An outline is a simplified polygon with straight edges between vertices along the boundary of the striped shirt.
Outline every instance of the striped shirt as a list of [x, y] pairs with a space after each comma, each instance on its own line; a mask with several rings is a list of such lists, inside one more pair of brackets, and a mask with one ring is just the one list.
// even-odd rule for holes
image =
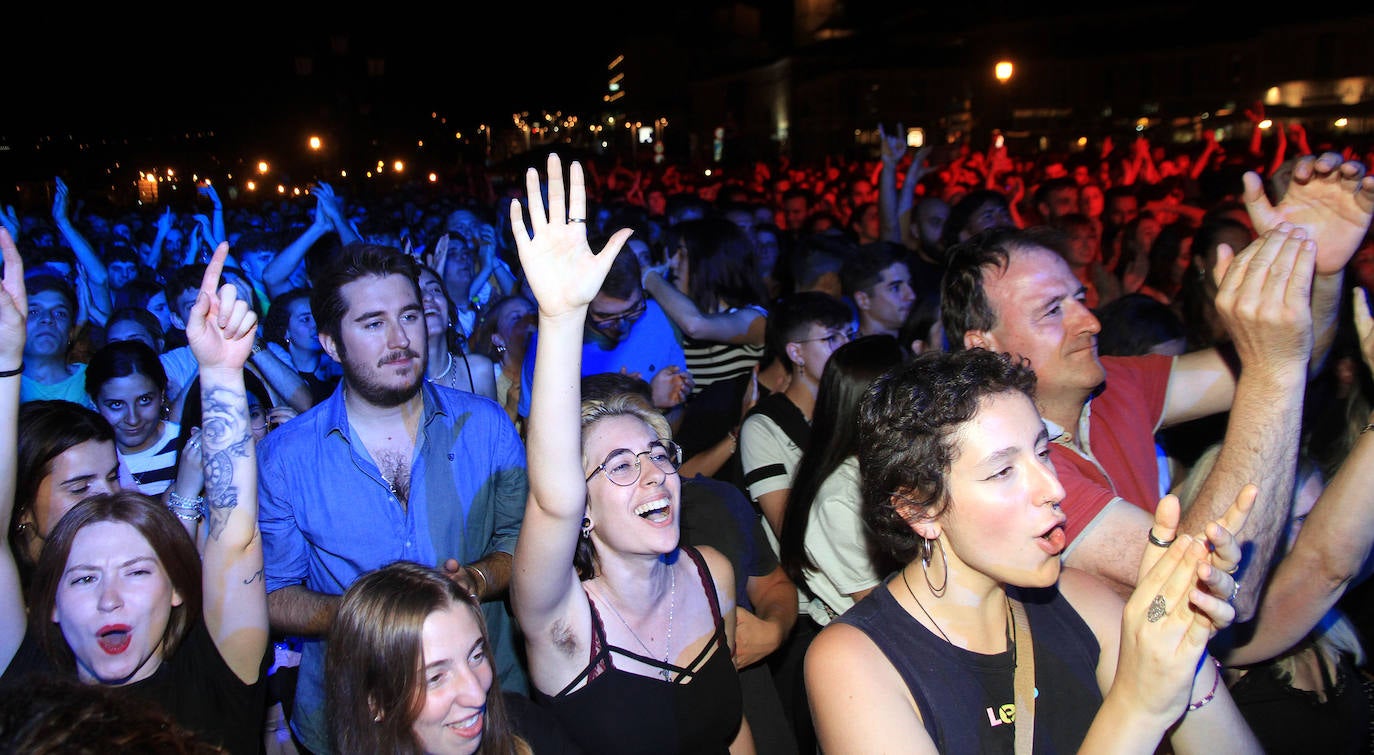
[[160, 496], [176, 478], [180, 446], [180, 427], [178, 423], [164, 421], [162, 431], [157, 439], [144, 450], [132, 453], [118, 452], [121, 487], [127, 490], [135, 489], [148, 496]]

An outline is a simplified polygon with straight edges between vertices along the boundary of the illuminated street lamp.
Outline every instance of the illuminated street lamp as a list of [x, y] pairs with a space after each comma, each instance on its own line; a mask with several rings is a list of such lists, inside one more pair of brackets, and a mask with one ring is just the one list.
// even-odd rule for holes
[[1012, 62], [1003, 60], [996, 63], [994, 69], [994, 75], [1000, 84], [1004, 84], [1011, 79], [1014, 73], [1014, 68]]
[[322, 148], [322, 140], [316, 135], [309, 136], [308, 144], [310, 149], [317, 152]]

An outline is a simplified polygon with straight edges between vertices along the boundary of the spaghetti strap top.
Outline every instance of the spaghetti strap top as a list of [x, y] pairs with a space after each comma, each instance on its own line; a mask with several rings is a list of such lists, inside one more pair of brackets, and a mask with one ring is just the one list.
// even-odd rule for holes
[[[578, 743], [589, 752], [624, 753], [726, 752], [738, 731], [742, 717], [742, 693], [729, 648], [713, 580], [704, 560], [696, 549], [685, 546], [680, 550], [692, 559], [711, 608], [715, 630], [704, 648], [686, 667], [651, 658], [608, 643], [600, 614], [589, 594], [592, 634], [589, 664], [562, 690], [552, 697], [533, 689], [534, 700], [550, 709]], [[672, 681], [625, 672], [614, 665], [617, 654], [673, 673]]]

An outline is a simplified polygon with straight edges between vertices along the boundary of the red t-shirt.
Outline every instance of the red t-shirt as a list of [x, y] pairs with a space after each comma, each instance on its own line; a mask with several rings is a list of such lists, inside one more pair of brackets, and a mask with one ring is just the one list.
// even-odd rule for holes
[[[1102, 357], [1101, 361], [1107, 375], [1105, 388], [1085, 405], [1076, 428], [1065, 428], [1066, 434], [1050, 445], [1050, 452], [1058, 477], [1066, 492], [1063, 508], [1067, 516], [1066, 533], [1071, 544], [1114, 497], [1120, 497], [1153, 514], [1161, 495], [1154, 434], [1162, 418], [1173, 357], [1158, 355], [1137, 357]], [[1069, 442], [1069, 433], [1083, 436], [1084, 453]]]

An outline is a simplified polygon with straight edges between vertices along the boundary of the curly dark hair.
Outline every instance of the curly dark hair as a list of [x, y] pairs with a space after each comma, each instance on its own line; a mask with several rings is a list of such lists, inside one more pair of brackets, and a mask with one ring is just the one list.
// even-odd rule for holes
[[983, 398], [1016, 390], [1034, 399], [1035, 376], [1028, 364], [982, 348], [955, 352], [925, 351], [902, 367], [875, 379], [859, 405], [857, 446], [862, 488], [862, 516], [878, 553], [903, 564], [914, 561], [922, 540], [898, 510], [894, 498], [924, 511], [925, 515], [938, 516], [949, 503], [948, 474], [956, 453], [954, 434], [977, 414]]

